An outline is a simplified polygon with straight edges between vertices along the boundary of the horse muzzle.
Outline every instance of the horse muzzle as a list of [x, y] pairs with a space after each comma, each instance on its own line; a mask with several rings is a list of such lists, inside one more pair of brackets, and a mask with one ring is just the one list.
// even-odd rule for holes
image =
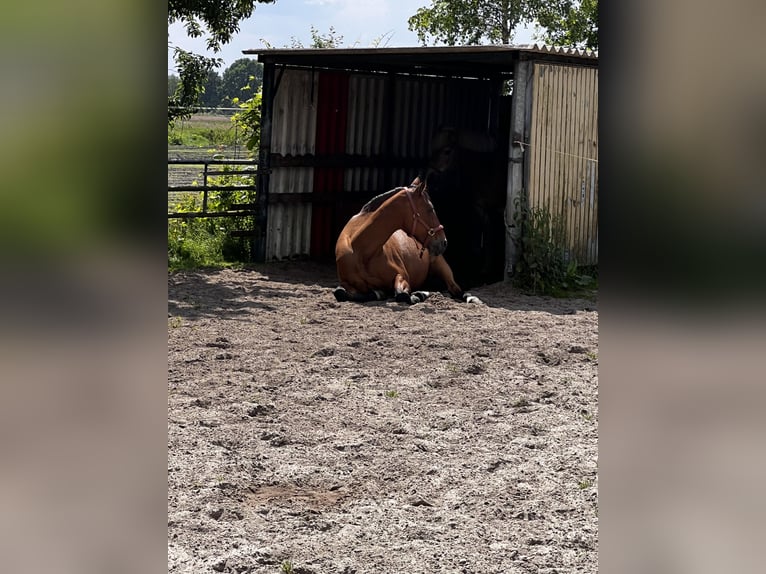
[[446, 237], [439, 238], [433, 237], [427, 246], [429, 253], [433, 256], [437, 256], [442, 255], [446, 251], [447, 245], [447, 241]]

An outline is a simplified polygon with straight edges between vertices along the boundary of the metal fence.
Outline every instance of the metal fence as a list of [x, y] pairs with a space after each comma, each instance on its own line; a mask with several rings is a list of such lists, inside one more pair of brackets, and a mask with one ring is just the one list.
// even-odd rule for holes
[[[210, 194], [240, 191], [256, 191], [256, 176], [263, 171], [258, 169], [256, 160], [218, 159], [168, 159], [168, 218], [228, 217], [254, 215], [258, 213], [258, 202], [232, 203], [226, 211], [213, 211], [208, 208]], [[178, 211], [178, 205], [186, 195], [191, 193], [203, 195], [200, 209], [193, 211]], [[221, 183], [214, 179], [222, 176], [244, 176], [250, 179], [250, 183]]]

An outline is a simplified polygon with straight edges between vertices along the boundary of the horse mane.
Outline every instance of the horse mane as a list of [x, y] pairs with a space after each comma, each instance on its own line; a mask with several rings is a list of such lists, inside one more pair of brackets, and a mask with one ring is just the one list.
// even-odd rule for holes
[[374, 197], [365, 204], [361, 209], [360, 213], [369, 213], [373, 212], [379, 208], [384, 202], [397, 193], [403, 189], [406, 189], [403, 187], [398, 187], [388, 191], [380, 194]]

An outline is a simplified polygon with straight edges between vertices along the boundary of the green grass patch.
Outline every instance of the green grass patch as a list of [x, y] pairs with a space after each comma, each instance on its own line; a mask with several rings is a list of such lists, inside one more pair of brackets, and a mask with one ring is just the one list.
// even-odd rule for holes
[[[252, 230], [254, 226], [253, 216], [236, 216], [213, 218], [168, 218], [168, 266], [170, 271], [208, 267], [233, 267], [252, 260], [252, 245], [248, 238], [232, 237], [232, 230]], [[229, 210], [233, 204], [251, 202], [255, 200], [255, 192], [246, 190], [224, 192], [208, 192], [208, 209], [212, 212]], [[184, 192], [169, 200], [169, 209], [181, 213], [193, 213], [201, 211], [203, 196], [202, 192]], [[225, 177], [238, 178], [246, 176], [220, 176]]]
[[230, 116], [209, 115], [196, 115], [187, 120], [179, 120], [168, 126], [168, 145], [174, 145], [192, 147], [200, 147], [233, 146], [238, 145], [244, 147], [245, 137], [242, 128], [233, 122]]

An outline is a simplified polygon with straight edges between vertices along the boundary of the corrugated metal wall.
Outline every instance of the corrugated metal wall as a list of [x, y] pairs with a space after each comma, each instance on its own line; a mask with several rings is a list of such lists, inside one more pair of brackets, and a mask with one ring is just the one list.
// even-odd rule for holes
[[[385, 82], [382, 76], [371, 76], [355, 75], [350, 78], [348, 108], [348, 118], [346, 140], [346, 151], [350, 154], [359, 154], [367, 156], [380, 156], [384, 151], [384, 108]], [[384, 187], [385, 181], [383, 170], [373, 167], [359, 167], [345, 169], [345, 188], [349, 190], [374, 192]]]
[[561, 217], [565, 226], [570, 256], [582, 265], [594, 265], [598, 263], [598, 69], [535, 63], [533, 69], [528, 167], [527, 189], [530, 207], [547, 208], [552, 215]]
[[[274, 99], [271, 147], [271, 152], [286, 155], [314, 154], [316, 147], [316, 108], [318, 76], [310, 71], [296, 70], [284, 70]], [[266, 260], [279, 259], [310, 253], [312, 206], [310, 202], [282, 202], [273, 197], [269, 203], [266, 255]], [[282, 167], [273, 169], [269, 185], [269, 195], [289, 193], [312, 194], [314, 182], [314, 167]]]

